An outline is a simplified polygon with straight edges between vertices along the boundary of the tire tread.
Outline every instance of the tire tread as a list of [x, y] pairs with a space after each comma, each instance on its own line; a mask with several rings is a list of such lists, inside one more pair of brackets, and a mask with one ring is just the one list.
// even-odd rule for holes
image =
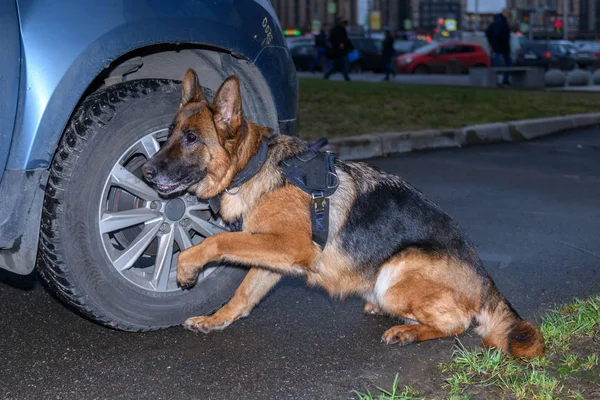
[[139, 332], [157, 329], [157, 327], [146, 327], [117, 322], [96, 306], [94, 302], [73, 283], [72, 273], [59, 251], [62, 241], [66, 239], [64, 230], [56, 220], [56, 216], [63, 206], [64, 193], [66, 185], [72, 177], [81, 152], [89, 138], [96, 134], [98, 130], [115, 116], [119, 105], [141, 97], [150, 92], [179, 90], [175, 81], [147, 79], [127, 82], [106, 88], [92, 94], [83, 100], [72, 116], [64, 132], [50, 167], [50, 173], [43, 204], [40, 232], [40, 241], [36, 266], [44, 284], [48, 290], [73, 309], [84, 316], [103, 325], [128, 331]]

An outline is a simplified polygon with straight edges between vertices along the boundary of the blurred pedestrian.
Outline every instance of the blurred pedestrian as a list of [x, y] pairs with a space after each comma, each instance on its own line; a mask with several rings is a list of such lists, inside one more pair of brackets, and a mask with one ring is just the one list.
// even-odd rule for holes
[[342, 73], [346, 81], [350, 81], [349, 74], [349, 62], [347, 56], [349, 52], [353, 50], [353, 46], [349, 39], [346, 29], [348, 21], [344, 19], [338, 21], [335, 27], [331, 29], [329, 36], [329, 42], [331, 47], [328, 49], [327, 56], [333, 61], [328, 67], [328, 69], [324, 76], [324, 79], [328, 79], [331, 74], [337, 71]]
[[395, 50], [393, 45], [395, 40], [392, 33], [389, 29], [385, 29], [385, 37], [382, 42], [382, 60], [385, 71], [385, 76], [384, 80], [388, 82], [391, 73], [394, 77], [396, 74], [395, 70], [392, 67], [392, 61]]
[[309, 69], [311, 73], [314, 73], [316, 68], [322, 64], [322, 62], [326, 55], [327, 47], [327, 35], [325, 30], [326, 26], [324, 23], [321, 28], [319, 33], [315, 37], [315, 41], [314, 46], [316, 49], [316, 54], [311, 65]]
[[[506, 68], [510, 68], [512, 65], [510, 45], [510, 29], [508, 21], [510, 14], [510, 9], [504, 7], [502, 13], [497, 14], [494, 18], [494, 22], [487, 28], [485, 33], [492, 51], [492, 64], [495, 68], [501, 66], [503, 61]], [[502, 84], [506, 86], [510, 85], [508, 69], [503, 73], [503, 80]]]

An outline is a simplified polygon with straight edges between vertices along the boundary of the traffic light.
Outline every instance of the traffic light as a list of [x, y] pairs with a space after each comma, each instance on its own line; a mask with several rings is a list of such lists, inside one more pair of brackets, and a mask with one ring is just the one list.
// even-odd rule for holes
[[562, 20], [558, 19], [556, 19], [554, 23], [554, 28], [558, 31], [562, 29], [563, 25], [563, 24]]

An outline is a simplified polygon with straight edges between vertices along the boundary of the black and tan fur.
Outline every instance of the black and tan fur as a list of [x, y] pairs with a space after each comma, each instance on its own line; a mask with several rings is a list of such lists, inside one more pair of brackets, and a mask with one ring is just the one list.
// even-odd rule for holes
[[460, 334], [469, 327], [474, 318], [486, 346], [498, 348], [517, 357], [532, 357], [543, 355], [544, 343], [538, 327], [521, 319], [502, 295], [484, 270], [472, 244], [458, 225], [445, 213], [418, 191], [400, 178], [383, 172], [365, 163], [336, 161], [336, 168], [340, 181], [339, 187], [330, 199], [330, 222], [328, 243], [323, 250], [311, 241], [310, 197], [298, 188], [286, 182], [279, 167], [281, 160], [306, 151], [306, 144], [297, 138], [279, 134], [270, 141], [267, 161], [260, 171], [234, 195], [224, 193], [232, 179], [258, 150], [260, 140], [270, 134], [270, 130], [244, 119], [237, 78], [231, 76], [223, 84], [210, 104], [201, 92], [195, 72], [189, 70], [182, 85], [182, 101], [168, 141], [143, 168], [146, 178], [165, 194], [188, 189], [204, 200], [222, 193], [220, 215], [228, 223], [243, 218], [242, 231], [215, 234], [180, 254], [177, 269], [177, 282], [184, 287], [193, 285], [204, 265], [212, 261], [225, 261], [248, 266], [250, 271], [230, 301], [213, 315], [192, 317], [185, 322], [185, 328], [206, 333], [222, 329], [241, 317], [246, 317], [283, 275], [303, 275], [309, 284], [321, 286], [334, 297], [360, 296], [366, 301], [365, 312], [385, 314], [403, 319], [407, 324], [394, 326], [383, 333], [384, 342], [405, 344]]

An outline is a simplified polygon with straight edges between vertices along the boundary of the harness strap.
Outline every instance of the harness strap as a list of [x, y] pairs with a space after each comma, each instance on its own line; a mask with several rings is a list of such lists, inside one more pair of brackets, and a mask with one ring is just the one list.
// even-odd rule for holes
[[[327, 242], [329, 230], [329, 198], [336, 190], [339, 185], [339, 178], [335, 169], [335, 154], [328, 152], [323, 153], [317, 151], [327, 143], [327, 139], [323, 139], [312, 145], [306, 152], [280, 162], [280, 166], [287, 181], [309, 194], [312, 198], [310, 208], [312, 232], [312, 240], [323, 249]], [[249, 161], [245, 168], [235, 176], [228, 190], [238, 187], [252, 178], [263, 166], [267, 158], [269, 137], [261, 141], [259, 151]], [[208, 200], [212, 213], [219, 214], [222, 193]], [[241, 231], [243, 222], [241, 218], [228, 225], [232, 231]]]
[[327, 242], [329, 227], [329, 197], [335, 192], [339, 184], [339, 179], [335, 170], [335, 160], [336, 156], [330, 152], [321, 153], [309, 150], [295, 157], [281, 161], [281, 165], [282, 171], [288, 181], [305, 192], [311, 195], [312, 199], [310, 209], [311, 214], [312, 236], [312, 240], [322, 248], [324, 248]]

